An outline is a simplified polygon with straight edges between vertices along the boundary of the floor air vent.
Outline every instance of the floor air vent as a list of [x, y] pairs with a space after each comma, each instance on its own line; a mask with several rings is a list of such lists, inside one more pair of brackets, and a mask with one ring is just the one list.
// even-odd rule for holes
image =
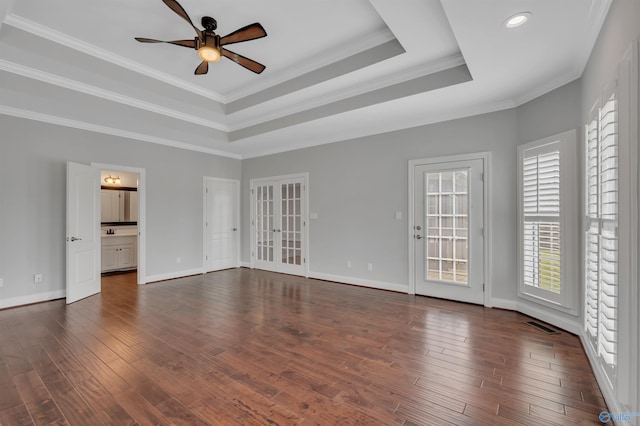
[[560, 332], [556, 330], [550, 328], [544, 325], [534, 321], [529, 321], [524, 323], [546, 333], [547, 334], [560, 334]]

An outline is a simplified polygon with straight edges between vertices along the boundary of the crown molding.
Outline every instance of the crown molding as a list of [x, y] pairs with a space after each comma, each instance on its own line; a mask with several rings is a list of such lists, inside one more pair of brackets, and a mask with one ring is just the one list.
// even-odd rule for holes
[[587, 32], [584, 38], [586, 42], [582, 44], [582, 48], [577, 59], [578, 64], [570, 71], [546, 84], [539, 86], [535, 89], [520, 95], [515, 99], [516, 105], [519, 106], [549, 92], [573, 81], [581, 77], [588, 62], [591, 54], [603, 25], [613, 0], [605, 0], [601, 1], [592, 1], [590, 10], [588, 15]]
[[358, 84], [350, 86], [348, 90], [333, 91], [326, 95], [296, 103], [288, 107], [275, 110], [271, 113], [263, 114], [252, 120], [246, 120], [242, 122], [229, 125], [230, 132], [232, 132], [256, 125], [262, 124], [267, 122], [328, 104], [346, 99], [410, 80], [465, 64], [462, 54], [458, 53], [449, 57], [427, 63], [423, 63], [406, 69], [400, 72], [386, 74], [375, 79]]
[[4, 22], [6, 17], [12, 9], [13, 4], [14, 0], [0, 0], [0, 30], [1, 30], [3, 22]]
[[200, 86], [188, 83], [183, 80], [178, 79], [174, 76], [160, 72], [154, 68], [148, 67], [131, 60], [108, 51], [91, 44], [31, 21], [13, 14], [8, 14], [5, 20], [5, 24], [46, 39], [97, 58], [103, 60], [174, 86], [221, 103], [226, 103], [226, 98], [218, 93], [208, 90]]
[[229, 127], [213, 121], [198, 117], [128, 96], [62, 77], [46, 72], [8, 61], [0, 59], [0, 70], [8, 72], [78, 92], [148, 111], [169, 117], [225, 132], [229, 132]]
[[244, 89], [227, 96], [227, 102], [233, 102], [271, 87], [301, 76], [349, 57], [384, 44], [395, 39], [394, 34], [387, 27], [366, 35], [368, 37], [363, 37], [343, 43], [341, 49], [335, 47], [316, 54], [310, 59], [301, 61], [301, 66], [283, 71], [279, 72], [270, 79], [262, 79], [257, 83], [248, 86]]
[[532, 90], [519, 95], [513, 99], [514, 106], [520, 106], [536, 98], [548, 93], [581, 77], [581, 71], [573, 70], [545, 84], [538, 86]]
[[583, 38], [587, 41], [583, 45], [583, 49], [580, 53], [582, 63], [580, 73], [581, 75], [586, 66], [594, 47], [608, 13], [613, 0], [602, 0], [598, 1], [592, 0], [587, 23], [587, 35]]
[[177, 148], [230, 158], [237, 159], [243, 159], [239, 154], [213, 149], [169, 139], [109, 127], [42, 113], [0, 105], [0, 114], [47, 123], [55, 125], [115, 136]]
[[254, 141], [244, 141], [252, 146], [250, 154], [243, 154], [242, 159], [255, 158], [308, 148], [331, 143], [342, 142], [359, 138], [390, 133], [423, 126], [445, 122], [495, 112], [512, 109], [516, 107], [515, 103], [511, 100], [507, 100], [473, 106], [466, 108], [444, 112], [440, 114], [427, 116], [417, 119], [409, 120], [401, 122], [395, 122], [394, 125], [378, 125], [378, 127], [362, 127], [356, 130], [345, 131], [341, 131], [339, 136], [318, 137], [314, 138], [308, 134], [303, 141], [297, 140], [294, 146], [260, 149], [255, 149]]

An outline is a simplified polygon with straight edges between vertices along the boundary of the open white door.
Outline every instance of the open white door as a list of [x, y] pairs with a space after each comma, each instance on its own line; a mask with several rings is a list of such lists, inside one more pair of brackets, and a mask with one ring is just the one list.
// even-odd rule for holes
[[101, 259], [100, 242], [100, 171], [96, 168], [71, 162], [67, 162], [67, 218], [66, 241], [66, 300], [68, 304], [100, 292], [101, 286], [100, 263]]

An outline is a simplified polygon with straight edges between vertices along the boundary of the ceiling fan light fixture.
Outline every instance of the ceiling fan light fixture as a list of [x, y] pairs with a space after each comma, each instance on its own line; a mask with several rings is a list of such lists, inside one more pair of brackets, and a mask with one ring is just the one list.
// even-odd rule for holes
[[510, 29], [518, 27], [523, 25], [531, 18], [532, 14], [529, 12], [521, 12], [508, 18], [504, 23], [505, 27]]
[[198, 54], [200, 58], [204, 61], [209, 62], [218, 62], [221, 57], [220, 50], [215, 47], [203, 45], [198, 50]]

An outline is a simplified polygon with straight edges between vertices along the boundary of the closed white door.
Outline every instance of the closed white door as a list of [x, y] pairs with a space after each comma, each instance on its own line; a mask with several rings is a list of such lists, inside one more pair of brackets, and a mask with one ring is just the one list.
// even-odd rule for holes
[[207, 272], [212, 271], [238, 267], [238, 255], [239, 239], [238, 220], [239, 182], [234, 180], [226, 180], [210, 178], [205, 180], [205, 258], [205, 268]]
[[253, 228], [252, 251], [252, 264], [255, 268], [298, 275], [306, 275], [306, 188], [305, 177], [290, 177], [270, 181], [264, 180], [252, 183], [252, 224]]
[[413, 231], [414, 253], [414, 277], [416, 294], [479, 304], [484, 304], [484, 260], [483, 213], [484, 209], [483, 180], [483, 159], [415, 165], [413, 172], [414, 189], [413, 200], [414, 218]]
[[100, 172], [97, 168], [75, 163], [67, 162], [67, 215], [66, 238], [66, 302], [71, 303], [100, 292], [100, 271], [101, 252], [100, 237]]

